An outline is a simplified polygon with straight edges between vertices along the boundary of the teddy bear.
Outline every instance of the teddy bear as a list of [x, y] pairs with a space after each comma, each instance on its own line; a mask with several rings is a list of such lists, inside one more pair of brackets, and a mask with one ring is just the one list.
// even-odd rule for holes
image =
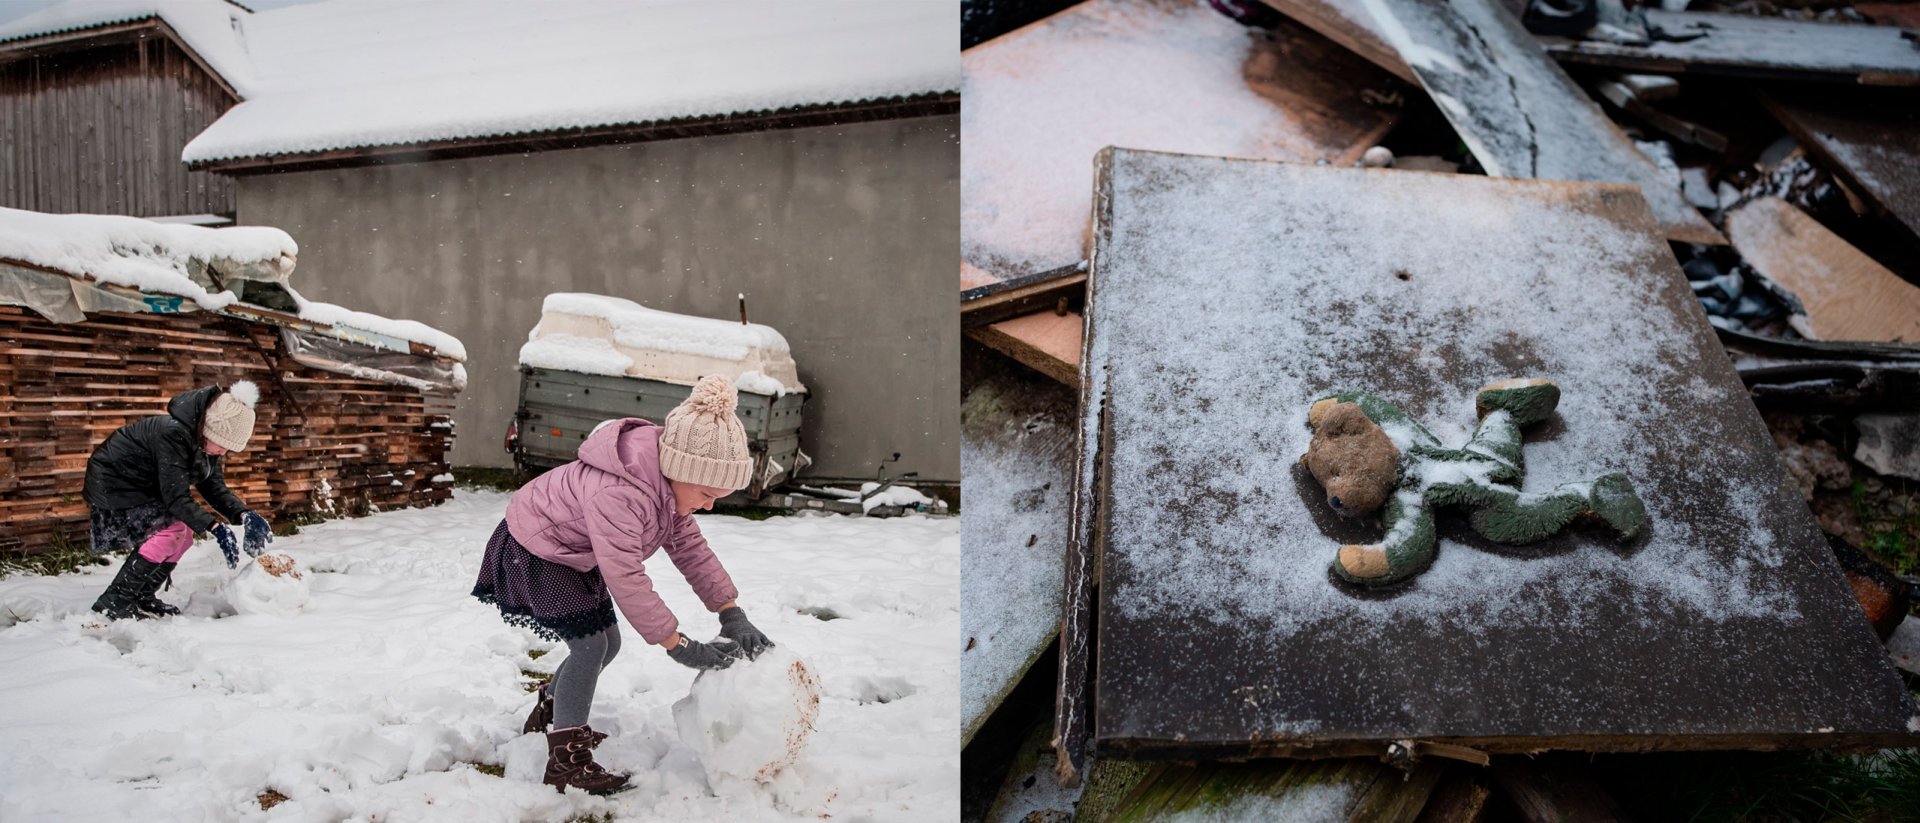
[[1480, 388], [1476, 396], [1477, 427], [1468, 442], [1460, 448], [1444, 448], [1436, 437], [1391, 402], [1364, 392], [1339, 393], [1316, 400], [1307, 413], [1312, 440], [1301, 462], [1326, 491], [1326, 504], [1343, 517], [1367, 517], [1382, 510], [1386, 534], [1377, 545], [1342, 545], [1331, 568], [1339, 579], [1369, 587], [1397, 584], [1423, 572], [1431, 563], [1438, 543], [1433, 509], [1445, 506], [1464, 508], [1475, 531], [1498, 544], [1522, 545], [1549, 538], [1577, 518], [1598, 518], [1626, 541], [1638, 537], [1647, 527], [1646, 510], [1625, 473], [1610, 473], [1593, 480], [1562, 484], [1545, 493], [1523, 493], [1522, 428], [1549, 418], [1557, 407], [1561, 390], [1549, 380], [1521, 378], [1500, 381]]

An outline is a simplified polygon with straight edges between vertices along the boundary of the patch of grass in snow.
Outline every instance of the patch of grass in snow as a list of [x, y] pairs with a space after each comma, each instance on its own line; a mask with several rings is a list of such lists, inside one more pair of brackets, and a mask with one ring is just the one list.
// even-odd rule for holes
[[714, 508], [712, 514], [735, 516], [754, 521], [763, 521], [776, 516], [787, 516], [793, 512], [780, 508], [753, 506], [728, 506]]
[[288, 797], [271, 788], [258, 795], [257, 800], [262, 811], [266, 811], [271, 809], [280, 803], [289, 799]]
[[[1860, 547], [1891, 567], [1897, 574], [1908, 575], [1920, 570], [1920, 508], [1911, 504], [1915, 498], [1904, 481], [1900, 481], [1898, 491], [1877, 500], [1870, 495], [1865, 481], [1856, 479], [1851, 487], [1851, 496], [1856, 515], [1866, 538]], [[1901, 502], [1898, 508], [1891, 504], [1896, 500]]]
[[538, 659], [548, 653], [546, 650], [538, 649], [532, 649], [528, 651], [528, 659]]
[[453, 467], [451, 471], [456, 487], [462, 487], [509, 492], [517, 490], [521, 484], [517, 481], [514, 469], [508, 468], [473, 467]]
[[299, 512], [279, 515], [271, 525], [271, 530], [276, 537], [290, 536], [299, 534], [301, 527], [315, 525], [325, 522], [327, 518], [317, 512]]
[[1864, 755], [1846, 755], [1823, 751], [1772, 753], [1745, 752], [1623, 756], [1610, 763], [1615, 777], [1628, 777], [1630, 782], [1614, 785], [1614, 797], [1632, 805], [1647, 804], [1646, 809], [1660, 811], [1646, 819], [1769, 821], [1860, 821], [1868, 823], [1914, 820], [1920, 805], [1920, 749], [1891, 749]]
[[520, 674], [534, 681], [524, 685], [524, 690], [530, 693], [537, 691], [540, 687], [552, 679], [552, 674], [538, 672], [522, 669]]
[[468, 764], [473, 766], [475, 770], [496, 778], [504, 778], [504, 766], [502, 765], [475, 763]]
[[614, 823], [614, 818], [611, 812], [603, 812], [598, 814], [577, 816], [567, 820], [566, 823]]
[[795, 610], [797, 613], [814, 617], [819, 620], [824, 621], [829, 621], [842, 618], [842, 616], [832, 609], [828, 607], [806, 607]]
[[53, 575], [68, 573], [91, 566], [113, 565], [120, 556], [94, 555], [87, 545], [73, 543], [57, 532], [50, 548], [41, 552], [0, 554], [0, 579], [16, 574]]

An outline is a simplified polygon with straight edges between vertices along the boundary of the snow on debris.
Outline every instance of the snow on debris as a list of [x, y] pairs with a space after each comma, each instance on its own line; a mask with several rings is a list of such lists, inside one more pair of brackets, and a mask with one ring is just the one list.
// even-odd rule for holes
[[789, 391], [804, 392], [787, 341], [777, 330], [765, 325], [692, 316], [651, 309], [622, 298], [582, 293], [553, 293], [544, 298], [542, 318], [520, 350], [519, 361], [522, 365], [612, 376], [632, 376], [691, 386], [704, 375], [717, 374], [733, 379], [740, 390], [777, 396]]
[[966, 263], [1001, 278], [1065, 266], [1082, 258], [1095, 152], [1109, 145], [1232, 156], [1308, 160], [1335, 156], [1348, 146], [1316, 145], [1294, 115], [1250, 88], [1244, 76], [1248, 55], [1259, 35], [1201, 4], [1095, 2], [1064, 13], [1069, 17], [1017, 31], [963, 53], [962, 245]]
[[285, 231], [270, 227], [236, 227], [212, 228], [109, 215], [55, 214], [0, 208], [0, 256], [145, 292], [187, 297], [203, 309], [218, 311], [232, 306], [238, 298], [231, 290], [211, 291], [195, 279], [196, 270], [208, 261], [242, 267], [250, 278], [263, 275], [284, 287], [300, 307], [297, 316], [312, 323], [345, 326], [430, 346], [449, 359], [464, 361], [467, 353], [459, 339], [417, 321], [391, 319], [304, 298], [288, 284], [298, 256], [298, 245]]
[[158, 17], [179, 34], [186, 45], [244, 97], [253, 90], [254, 69], [240, 34], [242, 22], [251, 16], [246, 10], [224, 0], [70, 0], [41, 9], [0, 26], [0, 42]]
[[949, 0], [846, 0], [830, 3], [742, 2], [397, 3], [384, 0], [335, 0], [243, 15], [242, 33], [259, 80], [251, 93], [185, 147], [182, 159], [191, 162], [724, 116], [954, 92], [958, 89], [958, 7]]
[[[1511, 621], [1579, 623], [1589, 606], [1624, 601], [1644, 620], [1791, 619], [1794, 605], [1778, 501], [1772, 456], [1732, 453], [1698, 427], [1720, 425], [1704, 416], [1668, 420], [1658, 411], [1746, 403], [1745, 396], [1694, 375], [1726, 364], [1701, 361], [1698, 320], [1648, 295], [1679, 287], [1645, 262], [1669, 257], [1658, 234], [1620, 228], [1601, 217], [1549, 203], [1555, 184], [1405, 172], [1341, 170], [1120, 152], [1112, 246], [1104, 249], [1089, 370], [1106, 374], [1114, 438], [1107, 444], [1114, 535], [1128, 535], [1125, 553], [1109, 553], [1107, 575], [1124, 566], [1131, 585], [1106, 592], [1115, 607], [1140, 619], [1271, 620], [1282, 632], [1335, 623], [1351, 627], [1417, 619], [1469, 633]], [[1357, 598], [1330, 585], [1327, 568], [1340, 544], [1314, 522], [1321, 493], [1295, 494], [1294, 465], [1312, 438], [1304, 423], [1309, 402], [1338, 390], [1371, 390], [1397, 402], [1447, 445], [1468, 439], [1478, 386], [1510, 377], [1543, 377], [1560, 384], [1562, 432], [1525, 444], [1527, 492], [1620, 470], [1634, 481], [1650, 513], [1651, 537], [1630, 552], [1593, 539], [1566, 553], [1520, 559], [1443, 540], [1433, 567], [1389, 598]], [[1677, 460], [1692, 468], [1689, 486], [1663, 487], [1646, 467]], [[1400, 369], [1369, 374], [1356, 370], [1384, 350], [1402, 351]], [[1170, 530], [1169, 499], [1187, 522], [1215, 524], [1205, 530]], [[1434, 242], [1493, 234], [1502, 244]], [[1152, 308], [1184, 300], [1193, 310], [1169, 313]], [[1516, 357], [1531, 363], [1524, 374], [1500, 364]], [[1392, 385], [1424, 387], [1425, 392], [1394, 392]]]
[[[518, 730], [532, 702], [522, 670], [551, 674], [567, 650], [502, 623], [497, 611], [468, 596], [484, 544], [504, 513], [508, 495], [460, 490], [442, 506], [323, 523], [274, 542], [304, 570], [312, 599], [296, 615], [222, 614], [218, 593], [234, 575], [209, 540], [188, 552], [163, 598], [185, 607], [185, 616], [157, 621], [103, 621], [86, 609], [114, 574], [108, 566], [56, 577], [18, 576], [0, 581], [0, 786], [0, 820], [254, 819], [244, 809], [269, 788], [289, 798], [259, 819], [461, 821], [570, 820], [935, 820], [959, 815], [955, 638], [959, 630], [957, 521], [943, 517], [792, 516], [759, 521], [700, 515], [700, 525], [741, 590], [741, 604], [780, 647], [806, 660], [821, 676], [820, 710], [804, 752], [776, 785], [715, 794], [695, 750], [681, 741], [671, 707], [691, 693], [696, 676], [622, 626], [624, 649], [599, 680], [591, 723], [612, 735], [596, 753], [599, 763], [635, 774], [636, 789], [607, 799], [554, 791], [538, 782], [545, 742]], [[691, 636], [710, 637], [719, 626], [669, 564], [661, 563], [653, 583]], [[477, 770], [475, 764], [504, 765], [507, 780]]]
[[55, 215], [0, 207], [0, 256], [70, 273], [84, 273], [101, 282], [142, 290], [191, 298], [204, 309], [217, 310], [234, 303], [235, 295], [226, 291], [212, 293], [189, 277], [192, 260], [222, 260], [260, 264], [277, 271], [282, 282], [294, 266], [299, 247], [286, 232], [270, 227], [240, 227], [213, 229], [181, 224], [163, 224], [137, 218], [106, 215]]

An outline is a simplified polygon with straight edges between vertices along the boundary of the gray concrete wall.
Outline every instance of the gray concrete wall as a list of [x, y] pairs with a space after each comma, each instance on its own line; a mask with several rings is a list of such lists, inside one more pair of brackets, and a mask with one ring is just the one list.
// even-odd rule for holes
[[958, 257], [958, 118], [945, 116], [468, 159], [238, 177], [238, 218], [242, 224], [279, 226], [294, 237], [302, 250], [292, 284], [307, 297], [393, 317], [420, 320], [461, 338], [469, 352], [469, 387], [458, 401], [455, 465], [508, 466], [501, 439], [516, 403], [517, 353], [549, 292], [580, 291], [622, 296], [656, 309], [720, 318], [737, 317], [735, 294], [747, 292], [750, 319], [782, 331], [812, 392], [803, 442], [817, 477], [869, 477], [885, 456], [903, 454], [896, 471], [918, 471], [927, 480], [958, 481], [958, 323], [951, 273]]

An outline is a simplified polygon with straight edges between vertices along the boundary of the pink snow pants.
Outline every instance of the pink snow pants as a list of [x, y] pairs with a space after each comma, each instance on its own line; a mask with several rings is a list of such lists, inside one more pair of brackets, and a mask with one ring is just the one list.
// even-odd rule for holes
[[193, 532], [183, 521], [176, 521], [156, 532], [144, 542], [138, 550], [140, 555], [146, 559], [155, 563], [177, 562], [191, 546], [193, 541]]

